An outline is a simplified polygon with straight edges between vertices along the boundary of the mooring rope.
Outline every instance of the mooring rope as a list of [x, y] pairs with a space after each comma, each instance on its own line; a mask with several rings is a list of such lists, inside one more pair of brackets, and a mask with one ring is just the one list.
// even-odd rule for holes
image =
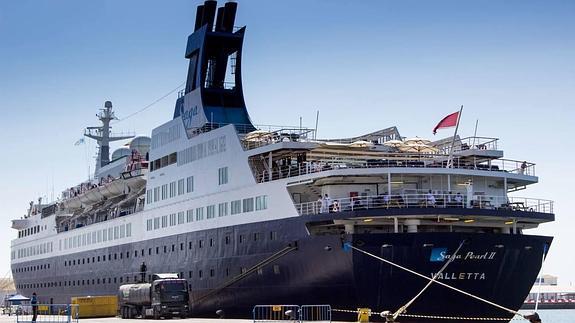
[[[431, 319], [446, 320], [476, 321], [502, 321], [519, 320], [523, 320], [524, 318], [523, 316], [510, 318], [496, 317], [473, 317], [451, 316], [428, 315], [414, 314], [399, 314], [400, 317], [419, 318]], [[361, 312], [357, 310], [333, 309], [330, 310], [334, 312], [351, 313], [357, 314]], [[385, 312], [375, 312], [369, 311], [368, 316], [379, 315], [385, 317]]]
[[442, 274], [445, 269], [455, 260], [457, 255], [462, 247], [466, 241], [463, 240], [453, 254], [437, 273], [434, 274], [433, 277], [421, 291], [417, 294], [409, 301], [404, 305], [399, 308], [393, 315], [393, 319], [396, 319], [400, 314], [405, 313], [408, 307], [418, 298], [434, 283], [441, 273]]
[[402, 266], [393, 262], [365, 251], [354, 246], [350, 243], [346, 241], [345, 245], [350, 248], [357, 251], [377, 259], [388, 264], [430, 281], [465, 295], [498, 308], [512, 314], [520, 316], [527, 319], [524, 315], [512, 309], [503, 306], [483, 298], [449, 285], [437, 280], [435, 280], [408, 268]]

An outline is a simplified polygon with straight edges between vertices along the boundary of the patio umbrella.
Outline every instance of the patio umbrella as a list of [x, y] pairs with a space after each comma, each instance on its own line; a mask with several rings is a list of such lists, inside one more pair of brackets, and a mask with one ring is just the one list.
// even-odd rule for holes
[[403, 141], [407, 144], [425, 144], [425, 145], [430, 143], [431, 142], [430, 140], [418, 137], [412, 137], [414, 138], [409, 138]]
[[31, 299], [20, 294], [17, 294], [9, 298], [8, 299], [9, 302], [15, 302], [28, 301]]
[[369, 147], [373, 146], [373, 143], [368, 141], [363, 140], [359, 140], [354, 142], [348, 145], [351, 147]]
[[399, 149], [403, 152], [407, 152], [426, 153], [435, 153], [439, 150], [437, 148], [424, 144], [420, 144], [415, 143], [411, 144], [407, 144]]
[[383, 145], [396, 148], [400, 147], [404, 145], [405, 145], [403, 141], [397, 140], [390, 140], [385, 142], [384, 141]]

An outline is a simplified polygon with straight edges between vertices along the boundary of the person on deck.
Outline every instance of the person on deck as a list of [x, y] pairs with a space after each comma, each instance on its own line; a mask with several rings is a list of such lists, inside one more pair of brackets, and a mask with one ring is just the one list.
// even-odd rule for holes
[[427, 195], [426, 196], [426, 200], [427, 202], [426, 206], [435, 206], [436, 200], [434, 195], [433, 195], [431, 190], [430, 189]]
[[35, 323], [37, 318], [38, 305], [37, 296], [35, 292], [33, 292], [32, 295], [32, 297], [30, 301], [32, 309], [32, 320], [31, 322]]

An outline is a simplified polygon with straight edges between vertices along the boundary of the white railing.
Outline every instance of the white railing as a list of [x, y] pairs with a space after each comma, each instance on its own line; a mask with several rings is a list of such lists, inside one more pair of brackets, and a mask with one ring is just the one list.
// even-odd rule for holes
[[[258, 182], [264, 182], [325, 171], [341, 169], [362, 168], [384, 168], [388, 167], [413, 168], [445, 168], [444, 163], [439, 163], [432, 160], [421, 160], [413, 159], [409, 160], [365, 159], [352, 159], [346, 161], [334, 159], [301, 162], [299, 165], [285, 166], [276, 166], [271, 172], [267, 171], [257, 172], [255, 175]], [[488, 171], [500, 171], [517, 174], [535, 176], [535, 164], [531, 163], [512, 160], [496, 159], [487, 164], [477, 164], [473, 165], [460, 163], [457, 159], [454, 163], [453, 168], [458, 169], [468, 169]]]
[[[472, 150], [498, 150], [498, 138], [486, 137], [475, 137], [468, 137], [460, 139], [455, 142], [454, 149], [455, 152], [459, 151]], [[449, 141], [435, 147], [439, 149], [439, 151], [445, 154], [449, 154], [449, 150], [451, 149], [451, 142]]]
[[315, 131], [314, 129], [289, 126], [261, 125], [256, 125], [257, 131], [245, 134], [242, 139], [242, 143], [245, 150], [249, 150], [276, 143], [283, 142], [295, 142], [308, 141], [314, 138]]
[[459, 194], [400, 194], [396, 195], [387, 195], [365, 196], [325, 199], [312, 202], [300, 203], [295, 205], [297, 210], [300, 215], [306, 215], [324, 213], [370, 209], [393, 208], [472, 208], [497, 210], [507, 210], [545, 213], [549, 214], [553, 213], [553, 201], [540, 199], [517, 197], [476, 195], [469, 201], [466, 196]]

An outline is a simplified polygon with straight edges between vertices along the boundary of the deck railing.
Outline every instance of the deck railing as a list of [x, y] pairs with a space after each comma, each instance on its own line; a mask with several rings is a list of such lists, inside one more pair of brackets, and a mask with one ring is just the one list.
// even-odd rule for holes
[[498, 196], [477, 195], [468, 200], [466, 196], [461, 194], [400, 194], [396, 195], [381, 195], [338, 198], [295, 204], [297, 211], [301, 215], [372, 209], [407, 208], [475, 208], [480, 209], [525, 211], [530, 212], [537, 212], [550, 214], [553, 213], [553, 201], [533, 198]]
[[[355, 159], [343, 160], [331, 159], [304, 162], [297, 165], [276, 167], [271, 171], [263, 171], [255, 174], [257, 182], [264, 182], [326, 171], [342, 169], [399, 167], [400, 168], [445, 168], [445, 162], [436, 162], [430, 159], [426, 160], [419, 160], [415, 159], [409, 160], [379, 159]], [[458, 160], [454, 161], [453, 169], [465, 169], [489, 171], [500, 171], [510, 173], [535, 176], [535, 164], [513, 160], [497, 159], [487, 163], [475, 164], [463, 163]]]

